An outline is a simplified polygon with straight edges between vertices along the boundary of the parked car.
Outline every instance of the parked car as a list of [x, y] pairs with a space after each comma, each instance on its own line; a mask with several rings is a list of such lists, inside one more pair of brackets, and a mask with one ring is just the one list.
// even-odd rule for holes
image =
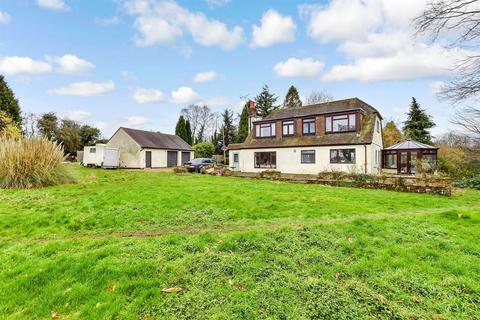
[[196, 158], [184, 163], [184, 167], [190, 172], [194, 172], [201, 173], [203, 167], [211, 165], [219, 165], [216, 161], [210, 158]]

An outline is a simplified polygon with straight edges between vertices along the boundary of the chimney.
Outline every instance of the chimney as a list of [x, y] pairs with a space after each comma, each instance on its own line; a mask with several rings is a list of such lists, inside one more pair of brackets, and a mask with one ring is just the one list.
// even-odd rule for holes
[[256, 111], [255, 102], [251, 100], [249, 102], [249, 116], [252, 117], [256, 117]]

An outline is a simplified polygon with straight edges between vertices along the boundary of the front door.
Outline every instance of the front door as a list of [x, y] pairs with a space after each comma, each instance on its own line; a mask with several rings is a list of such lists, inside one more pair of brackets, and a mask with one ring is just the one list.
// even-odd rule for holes
[[167, 156], [167, 167], [176, 167], [177, 165], [177, 158], [178, 152], [174, 151], [168, 151]]
[[401, 151], [399, 154], [399, 159], [398, 163], [400, 164], [398, 171], [398, 173], [403, 174], [416, 174], [417, 172], [418, 155], [417, 151]]
[[232, 170], [234, 171], [238, 171], [240, 170], [239, 165], [239, 153], [233, 153]]
[[151, 151], [146, 151], [145, 156], [146, 165], [144, 166], [147, 168], [152, 168], [152, 156]]

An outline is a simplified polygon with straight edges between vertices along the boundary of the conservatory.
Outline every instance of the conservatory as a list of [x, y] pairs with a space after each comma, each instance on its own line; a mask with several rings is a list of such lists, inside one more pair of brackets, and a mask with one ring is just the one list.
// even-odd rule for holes
[[437, 164], [437, 152], [439, 148], [415, 141], [411, 140], [407, 140], [391, 146], [382, 151], [382, 165], [383, 171], [387, 173], [408, 174], [414, 174], [422, 172], [432, 173], [436, 170]]

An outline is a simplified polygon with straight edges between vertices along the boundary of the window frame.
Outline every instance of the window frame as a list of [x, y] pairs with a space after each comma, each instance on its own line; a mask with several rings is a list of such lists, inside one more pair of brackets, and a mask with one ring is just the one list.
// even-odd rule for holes
[[[316, 135], [317, 128], [316, 123], [316, 118], [303, 118], [302, 121], [302, 134], [303, 136]], [[307, 123], [309, 124], [308, 129], [309, 127], [309, 132], [305, 132], [305, 123]], [[311, 124], [313, 124], [313, 132], [310, 131], [311, 127]]]
[[[255, 137], [258, 138], [271, 138], [276, 137], [276, 124], [273, 120], [272, 122], [256, 123], [255, 126]], [[263, 136], [261, 135], [262, 129], [262, 127], [265, 127], [268, 126], [270, 127], [270, 135], [268, 136]]]
[[93, 147], [89, 149], [89, 153], [92, 154], [96, 154], [96, 147]]
[[[356, 164], [356, 149], [354, 148], [346, 148], [342, 149], [330, 149], [329, 152], [329, 156], [330, 164]], [[341, 162], [340, 159], [340, 151], [347, 151], [345, 150], [350, 151], [350, 158], [352, 158], [352, 150], [353, 152], [353, 161], [351, 160], [348, 162]], [[335, 161], [332, 161], [332, 152], [336, 152], [336, 154]]]
[[[291, 137], [295, 135], [295, 120], [286, 120], [282, 121], [282, 137]], [[288, 131], [290, 131], [290, 125], [292, 128], [292, 133], [285, 134], [285, 129], [286, 125], [288, 127]]]
[[[277, 168], [276, 159], [276, 152], [274, 151], [267, 151], [265, 152], [254, 152], [254, 168], [261, 169], [275, 169]], [[263, 166], [257, 163], [257, 155], [261, 156], [259, 155], [261, 154], [269, 154], [269, 159], [270, 165], [268, 166]], [[272, 166], [272, 159], [275, 159], [275, 162]]]
[[[314, 150], [301, 150], [301, 164], [315, 164], [316, 162], [316, 151]], [[313, 154], [313, 161], [304, 161], [304, 153], [306, 153]]]
[[[384, 150], [382, 156], [383, 158], [382, 163], [382, 167], [385, 169], [398, 169], [398, 154], [397, 150]], [[394, 160], [394, 162], [393, 160], [394, 166], [387, 166], [387, 160], [388, 156], [392, 156]]]
[[[325, 115], [324, 119], [325, 123], [325, 133], [328, 134], [344, 133], [351, 132], [357, 132], [359, 127], [359, 120], [358, 122], [359, 113], [357, 112], [347, 112], [349, 113], [333, 114]], [[347, 121], [347, 126], [348, 130], [339, 131], [335, 131], [334, 128], [334, 120], [344, 120], [346, 119]], [[350, 120], [351, 115], [355, 116], [354, 117], [353, 126], [354, 124], [354, 129], [350, 129], [352, 124]], [[342, 117], [342, 119], [334, 119], [337, 117]]]

